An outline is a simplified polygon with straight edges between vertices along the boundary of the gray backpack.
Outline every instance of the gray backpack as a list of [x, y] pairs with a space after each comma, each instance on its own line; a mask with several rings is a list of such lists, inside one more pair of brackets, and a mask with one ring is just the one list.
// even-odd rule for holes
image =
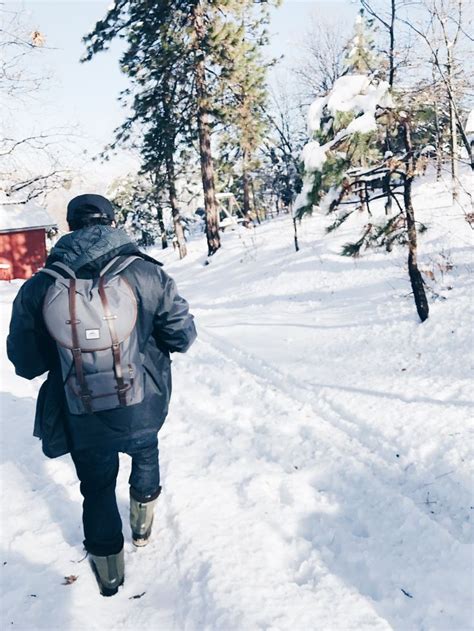
[[54, 276], [55, 282], [48, 288], [43, 305], [43, 318], [48, 331], [56, 342], [60, 358], [67, 403], [71, 413], [79, 415], [133, 405], [142, 401], [144, 396], [144, 371], [138, 345], [136, 326], [137, 316], [137, 302], [133, 291], [128, 282], [119, 275], [138, 256], [117, 256], [102, 269], [98, 278], [90, 279], [78, 279], [73, 271], [61, 261], [39, 271]]

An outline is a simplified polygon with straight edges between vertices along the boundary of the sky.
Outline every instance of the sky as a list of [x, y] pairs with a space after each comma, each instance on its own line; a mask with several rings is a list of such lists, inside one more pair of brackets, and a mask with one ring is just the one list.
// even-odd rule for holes
[[[10, 120], [23, 135], [42, 129], [61, 128], [74, 131], [74, 136], [63, 147], [65, 153], [74, 153], [78, 146], [88, 150], [88, 156], [97, 153], [112, 139], [113, 130], [124, 120], [125, 112], [117, 101], [118, 93], [128, 85], [127, 78], [121, 74], [118, 64], [122, 43], [113, 43], [108, 52], [98, 54], [88, 63], [78, 63], [85, 50], [81, 39], [107, 11], [111, 0], [62, 0], [58, 1], [26, 0], [18, 0], [4, 3], [6, 10], [23, 10], [24, 21], [31, 29], [40, 31], [46, 37], [46, 47], [36, 57], [33, 70], [42, 76], [50, 77], [45, 90], [33, 99], [14, 105], [14, 113]], [[301, 54], [301, 41], [311, 19], [316, 19], [320, 16], [352, 21], [358, 6], [351, 0], [286, 0], [280, 8], [275, 10], [270, 27], [271, 35], [270, 55], [277, 57], [286, 56], [274, 73], [288, 76], [295, 59]]]

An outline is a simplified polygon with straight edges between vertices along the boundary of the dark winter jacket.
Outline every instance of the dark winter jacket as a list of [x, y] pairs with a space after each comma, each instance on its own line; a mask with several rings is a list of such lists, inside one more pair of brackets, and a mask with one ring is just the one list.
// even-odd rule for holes
[[158, 432], [167, 414], [171, 391], [170, 352], [186, 352], [197, 336], [192, 317], [189, 313], [187, 302], [179, 296], [174, 281], [164, 272], [159, 263], [139, 251], [122, 230], [106, 226], [94, 226], [72, 232], [60, 239], [48, 258], [46, 266], [55, 261], [62, 261], [75, 271], [78, 278], [95, 278], [108, 261], [118, 255], [133, 254], [141, 257], [130, 264], [122, 273], [133, 288], [138, 305], [137, 331], [140, 351], [144, 355], [145, 382], [145, 398], [140, 404], [81, 416], [71, 414], [66, 405], [59, 358], [55, 343], [45, 328], [42, 315], [42, 307], [46, 292], [54, 278], [39, 272], [22, 286], [14, 302], [7, 347], [8, 356], [20, 376], [32, 379], [48, 371], [48, 377], [40, 389], [37, 404], [34, 434], [43, 439], [43, 450], [49, 457], [55, 457], [68, 451], [100, 446], [119, 447], [125, 441]]

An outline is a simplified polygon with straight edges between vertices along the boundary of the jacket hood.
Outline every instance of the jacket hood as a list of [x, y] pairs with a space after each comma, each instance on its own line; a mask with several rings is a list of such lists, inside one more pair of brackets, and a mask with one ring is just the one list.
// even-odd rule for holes
[[95, 225], [74, 231], [62, 237], [52, 249], [46, 264], [60, 261], [67, 265], [74, 271], [82, 269], [86, 272], [93, 272], [98, 271], [104, 267], [108, 261], [120, 254], [139, 254], [139, 250], [126, 233], [121, 229], [109, 226]]

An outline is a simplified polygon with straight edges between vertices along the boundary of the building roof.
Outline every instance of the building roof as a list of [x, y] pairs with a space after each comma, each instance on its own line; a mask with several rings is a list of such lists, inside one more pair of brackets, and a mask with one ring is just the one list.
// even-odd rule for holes
[[55, 221], [46, 210], [33, 202], [29, 202], [25, 204], [10, 204], [0, 203], [0, 233], [5, 232], [11, 232], [21, 230], [27, 230], [52, 227], [56, 225]]

